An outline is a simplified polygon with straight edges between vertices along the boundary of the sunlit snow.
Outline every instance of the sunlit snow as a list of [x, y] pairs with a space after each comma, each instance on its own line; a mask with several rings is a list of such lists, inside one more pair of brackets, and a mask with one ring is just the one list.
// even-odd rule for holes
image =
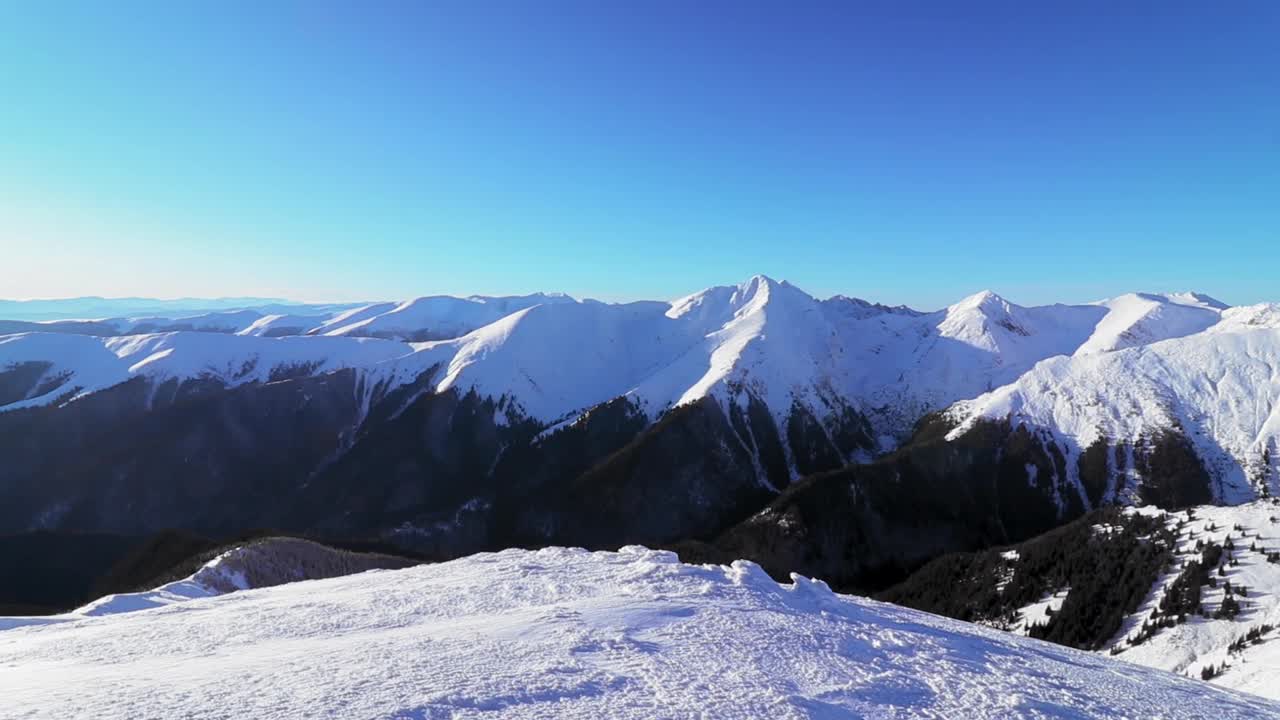
[[632, 547], [613, 554], [561, 549], [484, 554], [448, 563], [238, 592], [132, 612], [0, 631], [0, 692], [6, 715], [15, 717], [370, 718], [765, 718], [1280, 718], [1280, 706], [1159, 671], [880, 603], [835, 595], [823, 585], [798, 577], [793, 585], [778, 585], [750, 562], [730, 566], [683, 566], [671, 554]]

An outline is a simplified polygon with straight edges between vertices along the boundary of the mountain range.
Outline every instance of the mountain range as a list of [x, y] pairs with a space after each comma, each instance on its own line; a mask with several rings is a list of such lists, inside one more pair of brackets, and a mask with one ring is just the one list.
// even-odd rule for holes
[[[1280, 379], [1280, 305], [1229, 307], [1205, 295], [1135, 293], [1088, 304], [1024, 307], [985, 291], [930, 313], [842, 296], [818, 299], [788, 283], [761, 276], [668, 301], [606, 303], [553, 294], [506, 297], [429, 297], [349, 306], [216, 302], [179, 312], [41, 320], [0, 318], [0, 542], [29, 558], [48, 558], [40, 579], [0, 594], [0, 607], [50, 610], [85, 601], [105, 577], [147, 577], [190, 554], [275, 531], [437, 560], [515, 547], [665, 547], [690, 564], [753, 561], [780, 582], [800, 573], [853, 592], [1263, 694], [1278, 657], [1269, 649], [1280, 623], [1280, 546], [1275, 545]], [[75, 611], [161, 606], [224, 592], [203, 581], [181, 578], [139, 594], [112, 595]], [[313, 560], [268, 560], [253, 577], [317, 577]], [[893, 623], [907, 618], [852, 605], [847, 611]], [[383, 556], [359, 567], [400, 567], [410, 560]], [[19, 579], [31, 563], [17, 563], [0, 574]]]
[[218, 535], [261, 526], [345, 536], [371, 535], [441, 557], [516, 545], [674, 543], [696, 556], [751, 556], [777, 575], [799, 569], [847, 588], [877, 588], [942, 553], [1022, 540], [1106, 504], [1239, 503], [1273, 492], [1280, 310], [1271, 305], [1230, 308], [1204, 295], [1137, 293], [1089, 304], [1022, 307], [986, 291], [931, 313], [840, 296], [820, 300], [789, 284], [758, 275], [739, 285], [710, 288], [670, 302], [606, 303], [551, 294], [510, 297], [434, 297], [357, 306], [228, 307], [192, 316], [6, 322], [0, 342], [0, 489], [12, 500], [0, 509], [0, 531], [65, 529], [141, 534], [173, 526]]

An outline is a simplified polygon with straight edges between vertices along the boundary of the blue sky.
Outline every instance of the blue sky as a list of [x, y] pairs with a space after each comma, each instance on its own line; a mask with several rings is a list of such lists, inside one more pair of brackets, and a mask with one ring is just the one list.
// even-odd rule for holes
[[518, 293], [548, 289], [609, 299], [668, 297], [764, 272], [822, 295], [842, 293], [933, 308], [987, 286], [1021, 303], [1093, 299], [1126, 291], [1199, 289], [1236, 303], [1280, 298], [1280, 2], [1217, 3], [838, 2], [829, 4], [724, 2], [527, 2], [7, 3], [0, 11], [0, 262], [6, 269], [0, 296], [135, 295], [259, 295], [336, 300], [441, 293]]

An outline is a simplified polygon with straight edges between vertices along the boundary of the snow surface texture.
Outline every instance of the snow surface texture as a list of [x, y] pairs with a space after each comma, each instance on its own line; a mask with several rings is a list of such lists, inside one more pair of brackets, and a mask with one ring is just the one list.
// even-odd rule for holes
[[[1090, 305], [1023, 308], [985, 291], [934, 313], [921, 313], [838, 296], [822, 302], [789, 284], [758, 275], [741, 285], [716, 287], [670, 302], [603, 303], [550, 295], [492, 298], [427, 297], [401, 303], [381, 303], [312, 315], [301, 309], [265, 314], [257, 310], [226, 310], [172, 322], [202, 331], [162, 335], [170, 340], [101, 340], [83, 335], [101, 331], [74, 324], [14, 336], [0, 346], [0, 370], [21, 361], [52, 361], [51, 376], [71, 373], [83, 392], [120, 382], [151, 366], [171, 377], [214, 377], [231, 382], [261, 381], [263, 374], [238, 375], [236, 369], [258, 356], [260, 369], [275, 362], [316, 363], [316, 372], [358, 366], [389, 386], [418, 380], [424, 372], [438, 368], [433, 390], [458, 389], [505, 400], [506, 412], [550, 425], [571, 422], [595, 405], [625, 396], [652, 419], [671, 407], [712, 396], [722, 403], [745, 403], [748, 394], [764, 401], [777, 420], [785, 420], [798, 404], [823, 421], [838, 418], [849, 408], [868, 416], [884, 450], [903, 440], [922, 415], [1013, 382], [1039, 362], [1056, 356], [1107, 357], [1114, 350], [1200, 332], [1220, 321], [1221, 303], [1196, 295], [1130, 295]], [[376, 336], [404, 340], [443, 337], [465, 332], [461, 337], [406, 345], [337, 345], [350, 336]], [[120, 348], [173, 343], [173, 355], [143, 363]], [[1247, 315], [1226, 311], [1240, 327], [1253, 328], [1268, 317], [1260, 310]], [[101, 321], [123, 331], [157, 326], [156, 318], [139, 321]], [[64, 398], [65, 391], [24, 398], [17, 406], [45, 403]]]
[[797, 577], [791, 585], [778, 585], [756, 565], [688, 566], [669, 553], [630, 547], [611, 554], [559, 548], [484, 554], [444, 564], [298, 583], [47, 625], [15, 627], [0, 633], [0, 693], [7, 716], [30, 718], [96, 717], [287, 718], [547, 718], [1280, 718], [1280, 705], [1151, 669], [872, 601], [833, 595], [824, 584]]

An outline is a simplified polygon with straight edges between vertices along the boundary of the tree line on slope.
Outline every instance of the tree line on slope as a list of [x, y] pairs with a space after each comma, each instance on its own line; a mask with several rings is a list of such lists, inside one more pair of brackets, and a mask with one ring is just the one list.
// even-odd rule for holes
[[1017, 622], [1019, 610], [1063, 589], [1069, 589], [1061, 607], [1050, 614], [1046, 621], [1028, 626], [1030, 636], [1082, 649], [1098, 649], [1119, 631], [1125, 618], [1137, 610], [1161, 571], [1171, 565], [1177, 534], [1167, 526], [1166, 517], [1127, 513], [1114, 507], [1093, 511], [1068, 524], [1009, 549], [949, 554], [930, 562], [904, 582], [877, 595], [879, 599], [963, 620], [1009, 627]]

